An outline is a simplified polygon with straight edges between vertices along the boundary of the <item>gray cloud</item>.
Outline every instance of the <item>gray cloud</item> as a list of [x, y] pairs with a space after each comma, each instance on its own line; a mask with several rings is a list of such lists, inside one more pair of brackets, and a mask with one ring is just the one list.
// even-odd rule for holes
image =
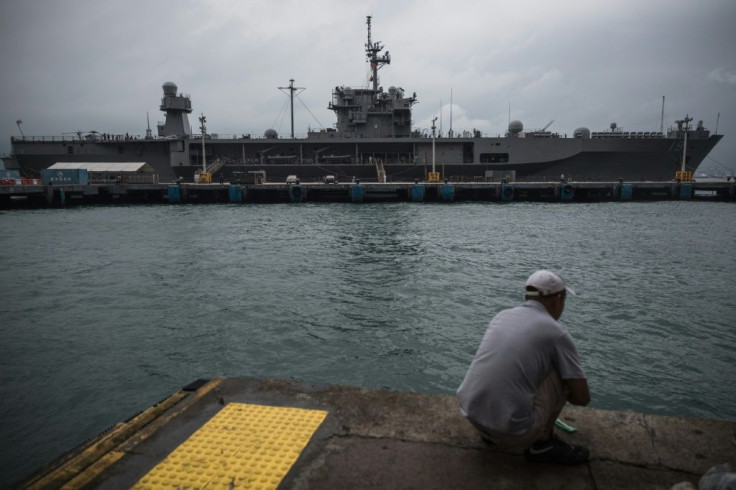
[[731, 85], [736, 85], [736, 70], [731, 69], [731, 70], [724, 67], [720, 67], [715, 69], [708, 74], [707, 78], [714, 81]]

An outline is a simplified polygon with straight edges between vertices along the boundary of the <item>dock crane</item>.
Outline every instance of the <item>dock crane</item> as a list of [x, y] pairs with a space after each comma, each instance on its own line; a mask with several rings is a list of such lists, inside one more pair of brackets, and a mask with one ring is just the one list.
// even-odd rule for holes
[[543, 132], [547, 130], [555, 121], [555, 119], [552, 120], [539, 131], [542, 132]]

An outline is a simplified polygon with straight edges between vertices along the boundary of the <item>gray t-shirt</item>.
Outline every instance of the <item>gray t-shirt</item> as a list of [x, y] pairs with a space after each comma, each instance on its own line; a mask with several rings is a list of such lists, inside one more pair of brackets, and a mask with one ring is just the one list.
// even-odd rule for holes
[[472, 421], [494, 431], [514, 435], [525, 434], [531, 426], [533, 415], [533, 403], [536, 387], [555, 369], [562, 379], [581, 379], [585, 376], [579, 361], [576, 347], [568, 331], [549, 314], [539, 301], [529, 300], [519, 306], [502, 311], [491, 320], [469, 369], [457, 393], [460, 403], [461, 412]]

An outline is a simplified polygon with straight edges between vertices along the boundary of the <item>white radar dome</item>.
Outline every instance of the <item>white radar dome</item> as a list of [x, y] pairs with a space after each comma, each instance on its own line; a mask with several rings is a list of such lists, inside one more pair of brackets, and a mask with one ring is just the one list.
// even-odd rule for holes
[[523, 132], [523, 124], [522, 122], [518, 120], [514, 120], [509, 123], [508, 128], [509, 133], [514, 134], [519, 134], [522, 130]]
[[276, 130], [272, 129], [267, 129], [264, 134], [264, 137], [267, 139], [276, 139], [278, 138], [278, 134]]
[[178, 88], [176, 84], [172, 82], [165, 82], [162, 87], [164, 92], [164, 95], [167, 95], [176, 96], [177, 91], [177, 87]]

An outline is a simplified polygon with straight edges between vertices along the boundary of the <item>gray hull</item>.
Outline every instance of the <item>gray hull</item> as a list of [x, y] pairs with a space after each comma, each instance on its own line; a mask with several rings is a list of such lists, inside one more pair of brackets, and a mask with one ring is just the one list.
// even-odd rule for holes
[[[444, 180], [485, 180], [507, 176], [520, 180], [553, 180], [563, 175], [579, 180], [671, 180], [682, 165], [682, 140], [674, 138], [586, 139], [564, 138], [440, 138], [436, 140], [435, 168]], [[355, 178], [371, 181], [377, 180], [379, 166], [383, 166], [388, 181], [424, 180], [432, 167], [431, 138], [379, 138], [356, 141], [350, 138], [334, 138], [329, 141], [330, 154], [322, 151], [327, 145], [323, 138], [289, 139], [228, 139], [206, 140], [207, 163], [220, 162], [223, 166], [213, 174], [213, 179], [229, 180], [233, 172], [265, 170], [268, 181], [281, 181], [291, 174], [305, 180], [318, 180], [330, 174], [343, 181]], [[180, 177], [192, 182], [195, 171], [201, 169], [201, 142], [191, 139], [163, 139], [108, 142], [13, 139], [13, 147], [15, 158], [22, 173], [36, 178], [41, 170], [57, 162], [104, 162], [145, 161], [155, 168], [161, 182], [174, 181]], [[686, 169], [695, 172], [702, 161], [723, 136], [710, 135], [706, 138], [688, 140]]]

